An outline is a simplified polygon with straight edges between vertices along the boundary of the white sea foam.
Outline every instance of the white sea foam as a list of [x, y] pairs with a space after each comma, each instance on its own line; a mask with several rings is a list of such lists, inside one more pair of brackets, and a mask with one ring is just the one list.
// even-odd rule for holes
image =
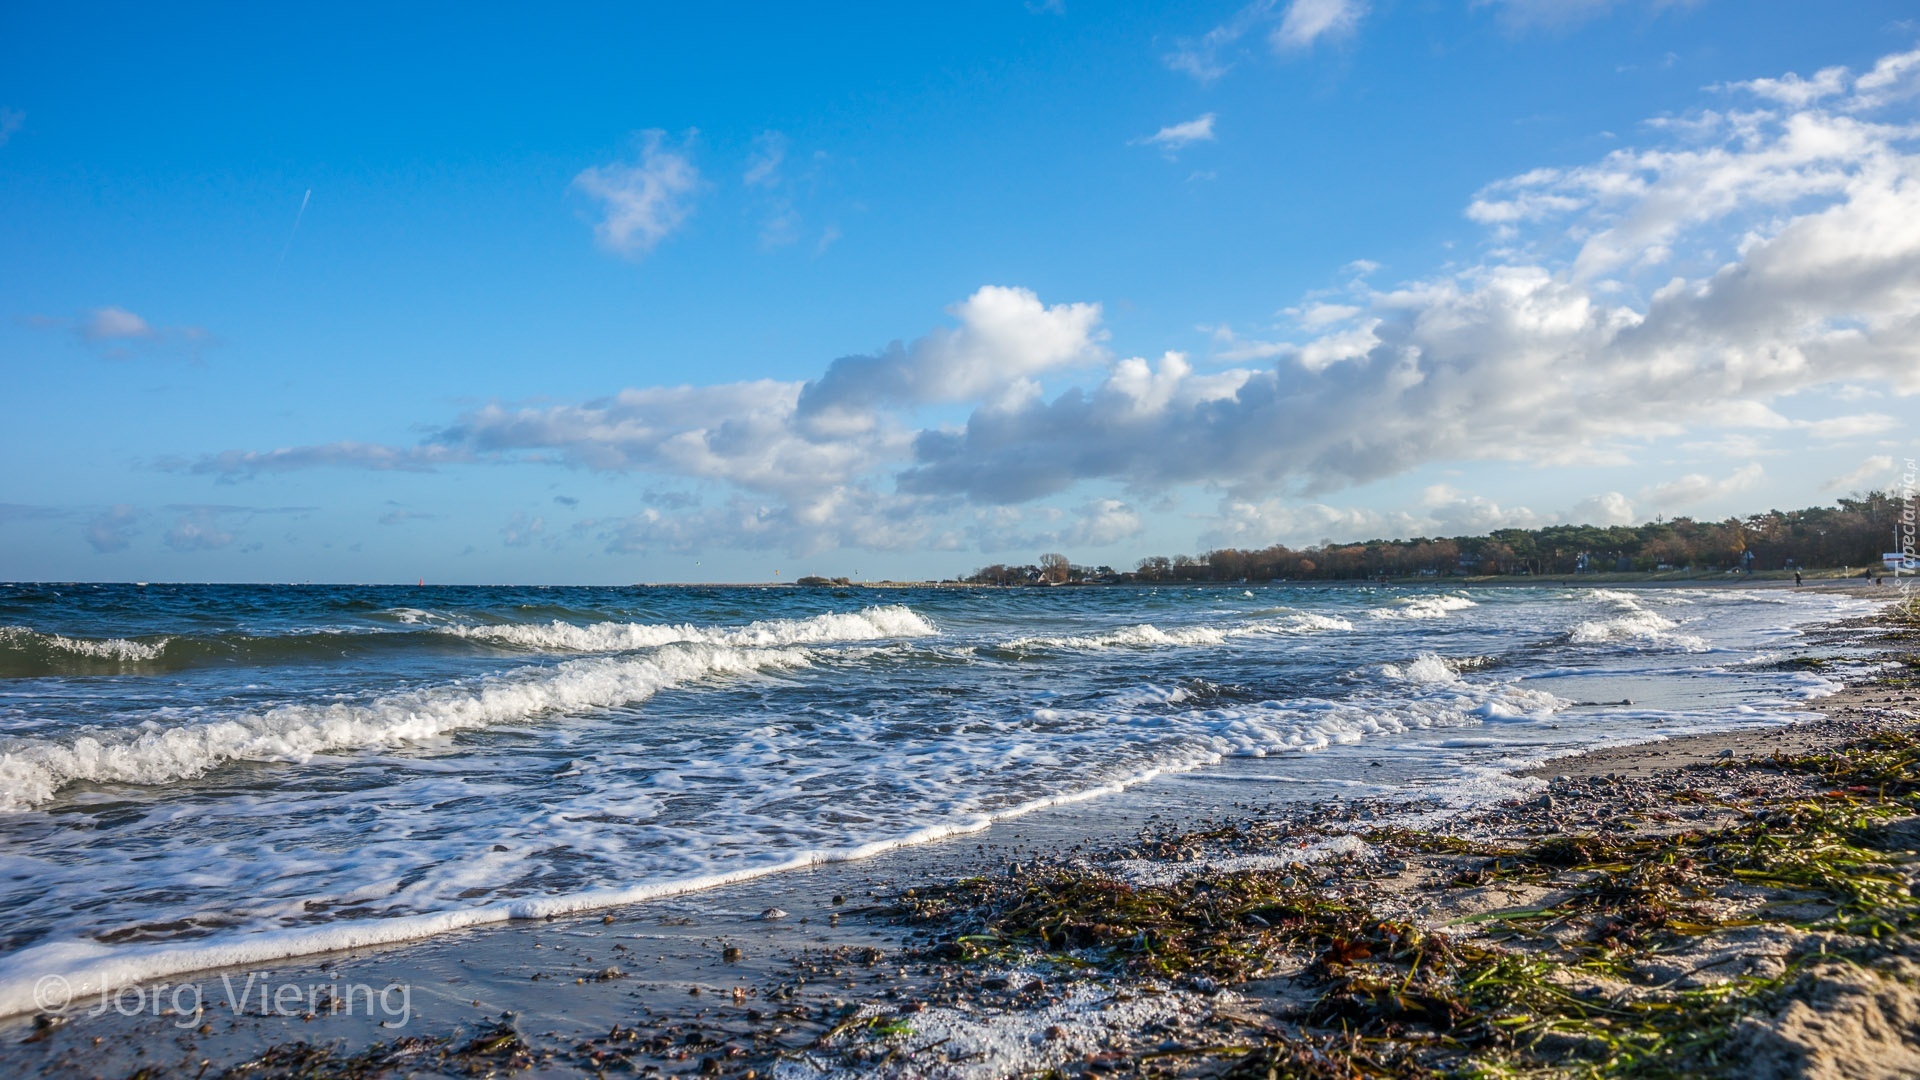
[[1226, 628], [1207, 626], [1185, 627], [1163, 630], [1151, 624], [1137, 624], [1097, 634], [1053, 637], [1023, 637], [1008, 642], [1006, 646], [1009, 650], [1054, 649], [1149, 648], [1156, 647], [1223, 644], [1233, 634]]
[[1395, 599], [1389, 607], [1374, 609], [1368, 614], [1377, 619], [1427, 620], [1444, 618], [1452, 612], [1477, 607], [1476, 602], [1467, 597], [1456, 594], [1439, 594]]
[[[769, 1069], [771, 1080], [864, 1080], [879, 1075], [939, 1077], [943, 1080], [975, 1080], [1062, 1072], [1111, 1046], [1114, 1034], [1132, 1036], [1161, 1024], [1171, 1027], [1204, 1023], [1219, 1007], [1238, 1001], [1229, 992], [1208, 998], [1182, 989], [1141, 995], [1115, 994], [1111, 985], [1091, 980], [1059, 990], [1060, 971], [1006, 972], [1015, 986], [1042, 977], [1054, 988], [1046, 1002], [1031, 1009], [985, 1012], [964, 1005], [931, 1007], [913, 1015], [911, 1035], [901, 1036], [904, 1046], [938, 1046], [943, 1057], [938, 1067], [884, 1071], [870, 1066], [847, 1068], [808, 1050], [781, 1057]], [[847, 1022], [825, 1047], [836, 1050], [874, 1038], [866, 1025]], [[880, 1018], [892, 1007], [877, 1003], [862, 1007], [852, 1019]]]
[[1387, 678], [1417, 684], [1450, 684], [1460, 682], [1460, 677], [1454, 665], [1434, 654], [1423, 654], [1414, 661], [1404, 664], [1383, 664], [1380, 670]]
[[1636, 608], [1640, 606], [1640, 597], [1629, 591], [1600, 588], [1595, 588], [1582, 595], [1588, 598]]
[[808, 618], [763, 620], [736, 627], [708, 627], [683, 624], [604, 622], [584, 626], [558, 621], [543, 624], [459, 625], [440, 627], [442, 632], [465, 638], [507, 644], [534, 650], [579, 653], [626, 651], [683, 642], [694, 642], [734, 647], [767, 647], [929, 636], [938, 632], [931, 622], [903, 605], [885, 605], [850, 613], [830, 613]]
[[1298, 613], [1276, 619], [1247, 623], [1177, 627], [1164, 630], [1152, 624], [1134, 624], [1095, 634], [1021, 637], [1007, 642], [1004, 647], [1014, 651], [1036, 650], [1186, 647], [1223, 644], [1231, 639], [1285, 634], [1353, 631], [1353, 624], [1344, 618], [1313, 613]]
[[1363, 856], [1374, 850], [1372, 845], [1354, 836], [1338, 835], [1281, 853], [1254, 855], [1217, 855], [1204, 853], [1189, 862], [1169, 862], [1157, 859], [1123, 859], [1104, 864], [1114, 875], [1134, 887], [1166, 886], [1192, 877], [1249, 872], [1269, 872], [1307, 866], [1346, 856]]
[[124, 662], [152, 661], [160, 657], [169, 639], [164, 637], [150, 643], [121, 638], [74, 638], [52, 633], [37, 632], [27, 627], [0, 626], [0, 645], [15, 648], [37, 648], [95, 659]]
[[222, 720], [147, 729], [134, 736], [83, 736], [69, 740], [21, 739], [0, 752], [0, 811], [29, 808], [50, 801], [62, 786], [79, 781], [160, 784], [197, 777], [227, 761], [303, 761], [329, 751], [401, 745], [464, 729], [635, 702], [666, 688], [708, 676], [804, 666], [811, 657], [804, 649], [743, 649], [701, 644], [677, 644], [642, 658], [599, 658], [570, 661], [551, 668], [533, 668], [460, 686], [398, 693], [363, 704], [296, 704]]
[[1543, 719], [1569, 703], [1553, 694], [1522, 687], [1515, 683], [1477, 684], [1458, 680], [1411, 687], [1412, 693], [1371, 693], [1343, 699], [1308, 698], [1199, 709], [1171, 715], [1107, 714], [1042, 708], [1034, 711], [1034, 719], [1048, 725], [1075, 729], [1118, 749], [1144, 732], [1162, 729], [1171, 721], [1181, 741], [1163, 748], [1156, 759], [1160, 767], [1186, 769], [1215, 764], [1227, 757], [1261, 757], [1355, 743], [1373, 737], [1426, 729], [1464, 727], [1490, 722]]
[[35, 996], [41, 980], [58, 975], [76, 1000], [111, 992], [119, 988], [185, 972], [261, 964], [296, 956], [398, 943], [494, 923], [555, 917], [693, 892], [809, 866], [861, 860], [889, 851], [981, 831], [996, 823], [1045, 809], [1115, 794], [1131, 786], [1154, 779], [1170, 770], [1155, 766], [1114, 781], [1071, 792], [1032, 799], [997, 811], [970, 813], [886, 839], [844, 847], [794, 850], [781, 860], [733, 870], [645, 884], [524, 898], [406, 916], [342, 920], [316, 926], [227, 934], [186, 943], [110, 945], [91, 940], [50, 942], [13, 953], [0, 977], [0, 1018], [41, 1010]]
[[1690, 651], [1706, 651], [1710, 646], [1697, 635], [1674, 632], [1679, 623], [1645, 607], [1636, 595], [1616, 590], [1595, 589], [1589, 596], [1606, 604], [1618, 612], [1610, 617], [1580, 621], [1568, 634], [1567, 640], [1574, 644], [1639, 644]]

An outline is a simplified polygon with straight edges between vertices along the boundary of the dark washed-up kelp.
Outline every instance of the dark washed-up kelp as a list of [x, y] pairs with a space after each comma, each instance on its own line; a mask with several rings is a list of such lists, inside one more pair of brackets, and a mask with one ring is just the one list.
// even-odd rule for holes
[[[1483, 913], [1440, 931], [1377, 915], [1365, 898], [1336, 897], [1295, 869], [1198, 875], [1163, 884], [1129, 884], [1096, 867], [1034, 867], [1015, 877], [976, 878], [903, 894], [896, 914], [936, 929], [924, 952], [952, 963], [1036, 963], [1202, 986], [1241, 986], [1282, 973], [1309, 983], [1315, 1002], [1295, 1023], [1255, 1026], [1224, 1042], [1137, 1052], [1125, 1067], [1149, 1073], [1186, 1071], [1204, 1057], [1225, 1065], [1231, 1076], [1691, 1076], [1723, 1073], [1737, 1064], [1741, 1021], [1764, 1014], [1824, 975], [1849, 966], [1870, 967], [1912, 946], [1920, 915], [1912, 897], [1914, 814], [1920, 807], [1920, 734], [1909, 724], [1814, 754], [1775, 756], [1764, 768], [1816, 778], [1829, 789], [1813, 797], [1740, 808], [1745, 819], [1727, 827], [1657, 835], [1577, 834], [1506, 846], [1403, 830], [1381, 830], [1367, 837], [1387, 851], [1461, 864], [1439, 881], [1438, 892], [1525, 884], [1551, 897], [1533, 906]], [[1766, 929], [1802, 934], [1821, 943], [1771, 971], [1682, 986], [1648, 982], [1644, 968], [1678, 949], [1713, 944], [1717, 936]]]

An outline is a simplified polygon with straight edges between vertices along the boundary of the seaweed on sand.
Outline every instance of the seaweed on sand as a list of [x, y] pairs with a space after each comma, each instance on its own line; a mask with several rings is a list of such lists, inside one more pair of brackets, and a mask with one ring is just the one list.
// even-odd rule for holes
[[1248, 871], [1204, 879], [1196, 877], [1161, 886], [1135, 886], [1099, 873], [1059, 868], [1039, 870], [1014, 883], [981, 877], [921, 890], [903, 900], [902, 913], [917, 921], [943, 919], [961, 926], [938, 952], [942, 958], [968, 960], [1029, 955], [1077, 967], [1097, 960], [1135, 973], [1239, 981], [1267, 974], [1277, 959], [1292, 949], [1352, 938], [1364, 932], [1369, 913], [1362, 907], [1318, 895], [1282, 871]]
[[[1920, 909], [1913, 900], [1912, 816], [1920, 806], [1920, 739], [1905, 725], [1824, 751], [1744, 766], [1810, 775], [1833, 788], [1818, 796], [1743, 807], [1744, 821], [1665, 834], [1564, 835], [1526, 846], [1382, 829], [1368, 838], [1391, 850], [1430, 857], [1442, 872], [1427, 897], [1440, 911], [1459, 890], [1527, 886], [1538, 897], [1530, 907], [1484, 912], [1441, 929], [1379, 914], [1380, 895], [1338, 894], [1282, 870], [1194, 874], [1166, 883], [1131, 884], [1089, 865], [1030, 868], [1020, 877], [971, 879], [903, 895], [895, 912], [934, 931], [926, 955], [961, 963], [1055, 963], [1117, 978], [1150, 978], [1208, 989], [1240, 985], [1257, 999], [1262, 979], [1289, 978], [1310, 987], [1311, 1007], [1249, 1026], [1234, 1040], [1137, 1049], [1125, 1066], [1147, 1072], [1189, 1071], [1205, 1058], [1226, 1059], [1228, 1076], [1388, 1077], [1441, 1075], [1680, 1076], [1726, 1074], [1744, 1051], [1741, 1033], [1836, 972], [1867, 970], [1914, 949]], [[1798, 943], [1771, 965], [1721, 977], [1708, 970], [1725, 960], [1701, 960], [1681, 977], [1653, 978], [1687, 955], [1737, 954], [1756, 932]], [[1343, 868], [1364, 878], [1365, 864]]]
[[482, 1029], [463, 1043], [451, 1038], [410, 1036], [377, 1043], [354, 1054], [342, 1053], [339, 1049], [302, 1041], [275, 1045], [259, 1055], [228, 1068], [220, 1074], [223, 1080], [303, 1080], [322, 1077], [354, 1080], [425, 1071], [442, 1075], [489, 1076], [526, 1069], [536, 1063], [526, 1043], [512, 1027], [501, 1024]]

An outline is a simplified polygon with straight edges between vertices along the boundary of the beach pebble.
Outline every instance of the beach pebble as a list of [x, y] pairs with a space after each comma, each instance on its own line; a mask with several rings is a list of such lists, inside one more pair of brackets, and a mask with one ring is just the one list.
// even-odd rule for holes
[[761, 913], [760, 918], [764, 920], [776, 920], [783, 919], [788, 917], [788, 912], [777, 907], [770, 907]]
[[723, 951], [722, 957], [725, 962], [737, 962], [743, 959], [744, 955], [741, 949], [736, 946], [728, 946]]

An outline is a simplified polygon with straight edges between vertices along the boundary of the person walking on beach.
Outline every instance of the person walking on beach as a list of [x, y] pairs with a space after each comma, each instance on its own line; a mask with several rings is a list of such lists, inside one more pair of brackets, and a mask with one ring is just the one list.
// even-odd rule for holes
[[1802, 584], [1802, 576], [1800, 571], [1797, 568], [1794, 572], [1794, 580], [1797, 587]]

